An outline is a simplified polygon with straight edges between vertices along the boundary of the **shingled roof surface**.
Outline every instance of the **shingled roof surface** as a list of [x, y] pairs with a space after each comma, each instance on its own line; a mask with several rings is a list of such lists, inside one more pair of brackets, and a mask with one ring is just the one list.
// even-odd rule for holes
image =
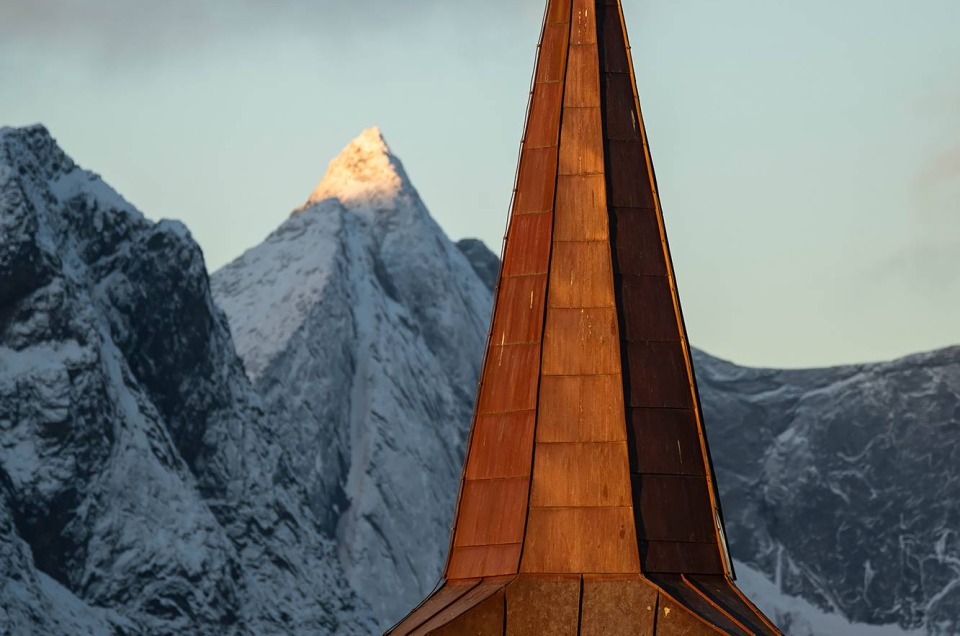
[[781, 634], [734, 586], [722, 520], [650, 154], [641, 116], [621, 5], [617, 0], [548, 0], [493, 317], [446, 568], [436, 591], [388, 634], [530, 635], [535, 634]]

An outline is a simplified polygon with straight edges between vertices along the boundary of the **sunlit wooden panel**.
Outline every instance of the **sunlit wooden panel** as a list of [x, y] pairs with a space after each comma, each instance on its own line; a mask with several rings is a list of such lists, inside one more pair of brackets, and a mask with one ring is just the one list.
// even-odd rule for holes
[[625, 327], [624, 334], [627, 340], [648, 341], [680, 341], [680, 328], [669, 279], [665, 276], [633, 276], [625, 275], [620, 278], [621, 301]]
[[522, 543], [475, 546], [454, 546], [446, 576], [449, 580], [462, 579], [467, 579], [484, 576], [494, 576], [514, 574], [518, 572]]
[[573, 0], [572, 21], [571, 36], [570, 41], [571, 45], [580, 44], [596, 44], [597, 40], [597, 27], [595, 5], [595, 0]]
[[544, 147], [524, 148], [521, 157], [519, 174], [517, 184], [517, 191], [514, 203], [514, 215], [536, 213], [552, 210], [553, 204], [558, 156], [558, 149], [553, 146]]
[[564, 93], [564, 107], [600, 107], [601, 103], [600, 92], [600, 79], [598, 53], [596, 43], [570, 46], [567, 70], [566, 89]]
[[469, 579], [471, 580], [448, 581], [418, 607], [395, 628], [390, 632], [392, 636], [406, 636], [412, 633], [438, 612], [468, 592], [480, 583], [480, 579]]
[[599, 108], [568, 108], [563, 109], [558, 174], [564, 175], [595, 174], [603, 171], [604, 163], [601, 130], [601, 114]]
[[611, 212], [611, 231], [616, 234], [615, 249], [615, 271], [623, 275], [642, 275], [665, 276], [667, 271], [664, 247], [655, 211], [651, 208], [630, 208], [614, 207]]
[[545, 274], [548, 270], [551, 244], [552, 212], [516, 215], [512, 219], [505, 249], [502, 271], [502, 277], [540, 274]]
[[631, 471], [641, 473], [654, 473], [684, 475], [705, 475], [705, 466], [695, 412], [691, 409], [629, 408], [629, 444]]
[[534, 460], [533, 480], [530, 499], [530, 506], [543, 507], [595, 506], [609, 507], [630, 506], [632, 502], [628, 460], [625, 442], [589, 442], [585, 443], [542, 443], [538, 445]]
[[547, 8], [546, 24], [565, 23], [569, 23], [571, 16], [571, 0], [549, 0]]
[[505, 607], [504, 598], [504, 589], [508, 580], [500, 579], [487, 579], [439, 612], [416, 631], [412, 636], [425, 636], [429, 634], [439, 636], [503, 636], [503, 628]]
[[580, 577], [520, 577], [506, 589], [506, 636], [577, 636], [579, 619]]
[[465, 480], [457, 517], [455, 546], [470, 546], [508, 544], [522, 541], [529, 488], [529, 480], [525, 478], [513, 478], [509, 479], [479, 480]]
[[639, 576], [625, 577], [616, 577], [592, 575], [584, 575], [580, 632], [581, 636], [653, 636], [657, 606], [657, 589], [643, 581]]
[[534, 429], [537, 411], [529, 410], [507, 413], [479, 415], [474, 426], [466, 467], [466, 480], [524, 477], [530, 476], [532, 464]]
[[548, 308], [542, 367], [543, 375], [573, 375], [618, 374], [620, 370], [620, 345], [615, 308]]
[[563, 91], [563, 82], [554, 82], [553, 83], [537, 84], [534, 87], [524, 144], [524, 149], [549, 146], [557, 146], [559, 142], [560, 116]]
[[493, 345], [506, 345], [522, 343], [531, 343], [539, 340], [543, 329], [547, 278], [546, 274], [524, 276], [505, 276], [500, 280], [496, 311], [490, 340]]
[[643, 474], [633, 476], [634, 499], [637, 506], [638, 527], [637, 531], [640, 539], [654, 541], [699, 542], [716, 541], [716, 532], [709, 492], [705, 476], [691, 476]]
[[540, 361], [540, 344], [519, 344], [517, 345], [495, 346], [490, 348], [486, 357], [478, 406], [479, 413], [491, 413], [528, 410], [536, 408], [536, 378]]
[[607, 210], [605, 177], [601, 174], [592, 175], [566, 175], [558, 177], [557, 186], [554, 241], [583, 241], [598, 240], [607, 241], [609, 237], [609, 215]]
[[574, 242], [567, 241], [554, 243], [549, 288], [549, 307], [571, 308], [588, 307], [614, 307], [615, 303], [613, 283], [613, 276], [609, 241], [582, 241]]
[[630, 406], [641, 407], [693, 408], [693, 397], [690, 378], [684, 351], [680, 342], [629, 342], [625, 344], [629, 373]]
[[567, 376], [543, 376], [541, 380], [539, 403], [539, 421], [536, 432], [537, 442], [559, 442], [622, 441], [626, 439], [626, 432], [623, 399], [623, 380], [621, 375]]
[[632, 508], [534, 508], [529, 511], [526, 546], [521, 565], [522, 572], [545, 572], [627, 573], [639, 571], [638, 553]]
[[563, 82], [565, 72], [567, 55], [567, 45], [570, 32], [569, 24], [563, 23], [547, 24], [543, 33], [535, 79], [536, 83]]
[[642, 566], [643, 571], [647, 573], [690, 573], [723, 574], [724, 568], [719, 549], [715, 539], [709, 542], [699, 543], [664, 541], [641, 541], [640, 549]]

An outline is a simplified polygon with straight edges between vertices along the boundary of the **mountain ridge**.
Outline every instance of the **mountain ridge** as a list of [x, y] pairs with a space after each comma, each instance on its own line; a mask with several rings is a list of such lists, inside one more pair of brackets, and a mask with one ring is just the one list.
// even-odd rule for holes
[[[211, 276], [215, 300], [227, 311], [238, 349], [271, 413], [286, 426], [312, 494], [325, 528], [338, 539], [344, 570], [361, 597], [383, 616], [416, 601], [420, 590], [433, 585], [434, 563], [442, 559], [449, 529], [449, 483], [457, 476], [480, 365], [476, 355], [486, 338], [486, 318], [493, 298], [471, 265], [430, 216], [414, 187], [405, 179], [393, 198], [384, 199], [374, 184], [372, 197], [342, 170], [355, 165], [366, 175], [370, 164], [400, 166], [377, 129], [370, 129], [346, 147], [320, 183], [343, 185], [347, 193], [325, 186], [325, 198], [310, 200], [262, 243]], [[300, 329], [269, 356], [263, 357], [261, 332], [270, 329], [259, 323], [253, 325], [245, 309], [266, 293], [274, 300], [268, 303], [271, 315], [295, 316]], [[312, 280], [316, 255], [323, 253], [329, 273], [322, 287], [302, 283]], [[304, 436], [327, 440], [327, 444], [304, 443]], [[373, 566], [385, 559], [392, 564], [385, 572]], [[406, 484], [409, 475], [418, 475], [418, 484]], [[361, 150], [365, 161], [355, 160]]]
[[[332, 544], [319, 539], [300, 507], [296, 485], [274, 480], [285, 462], [234, 351], [223, 313], [213, 305], [201, 252], [181, 223], [148, 221], [93, 174], [80, 169], [61, 151], [44, 127], [0, 131], [0, 223], [6, 239], [0, 269], [2, 308], [0, 324], [0, 468], [5, 486], [0, 553], [20, 563], [2, 589], [4, 607], [14, 608], [3, 628], [12, 633], [169, 633], [220, 634], [226, 631], [323, 630], [364, 633], [370, 626], [340, 578]], [[305, 588], [328, 589], [324, 599], [307, 599]]]

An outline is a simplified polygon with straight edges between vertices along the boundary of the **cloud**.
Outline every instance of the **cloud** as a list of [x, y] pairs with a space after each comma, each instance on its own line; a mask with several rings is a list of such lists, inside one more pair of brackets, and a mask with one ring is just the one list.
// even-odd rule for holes
[[936, 156], [920, 173], [917, 177], [917, 186], [923, 191], [947, 185], [960, 183], [960, 142], [956, 146]]
[[528, 14], [541, 4], [539, 0], [491, 0], [481, 3], [455, 3], [444, 0], [273, 0], [170, 0], [163, 2], [152, 0], [16, 0], [12, 2], [0, 2], [0, 47], [72, 47], [103, 56], [151, 57], [157, 54], [167, 55], [188, 54], [218, 39], [240, 36], [246, 37], [277, 30], [321, 37], [348, 37], [360, 31], [401, 30], [414, 23], [435, 20], [472, 28], [477, 19], [509, 19], [520, 14]]

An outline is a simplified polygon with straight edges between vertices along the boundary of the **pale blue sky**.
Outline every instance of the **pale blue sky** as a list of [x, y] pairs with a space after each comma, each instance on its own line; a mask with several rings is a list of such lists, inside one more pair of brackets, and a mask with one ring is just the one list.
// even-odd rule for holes
[[[727, 0], [623, 0], [689, 332], [695, 345], [739, 363], [775, 366], [808, 366], [881, 359], [960, 342], [960, 4], [955, 0]], [[363, 128], [379, 124], [436, 218], [451, 237], [478, 236], [500, 251], [543, 0], [440, 1], [226, 0], [0, 0], [0, 126], [44, 122], [74, 159], [103, 176], [151, 218], [179, 218], [191, 228], [213, 270], [259, 241], [308, 196], [332, 156]]]

